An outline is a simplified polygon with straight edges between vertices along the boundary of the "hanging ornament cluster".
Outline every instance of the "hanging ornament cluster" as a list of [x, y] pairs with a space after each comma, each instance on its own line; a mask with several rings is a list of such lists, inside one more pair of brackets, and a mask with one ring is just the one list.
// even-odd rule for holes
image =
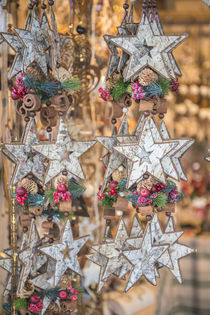
[[[125, 293], [143, 276], [152, 284], [156, 286], [156, 278], [159, 277], [158, 269], [166, 266], [181, 284], [182, 278], [179, 263], [179, 259], [195, 251], [177, 242], [184, 232], [176, 232], [172, 215], [175, 211], [175, 205], [185, 197], [178, 191], [177, 182], [181, 180], [187, 181], [180, 159], [193, 143], [193, 139], [179, 139], [171, 138], [163, 119], [167, 109], [167, 102], [164, 96], [171, 90], [178, 93], [178, 83], [177, 76], [181, 75], [172, 52], [188, 35], [165, 36], [160, 21], [155, 2], [151, 7], [150, 1], [144, 0], [142, 15], [139, 24], [133, 23], [133, 3], [128, 14], [129, 5], [126, 0], [124, 6], [125, 16], [116, 36], [105, 35], [104, 38], [110, 49], [111, 53], [107, 74], [106, 89], [100, 89], [103, 100], [113, 100], [113, 112], [117, 113], [116, 107], [120, 107], [119, 116], [113, 115], [112, 124], [116, 123], [116, 118], [123, 115], [119, 130], [114, 126], [111, 136], [96, 138], [108, 152], [102, 159], [105, 169], [104, 181], [99, 189], [98, 196], [99, 201], [104, 209], [104, 217], [106, 221], [106, 226], [103, 244], [92, 246], [94, 253], [87, 256], [91, 261], [99, 265], [101, 270], [98, 282], [98, 290], [100, 291], [106, 282], [114, 276], [123, 279], [128, 275]], [[132, 99], [140, 104], [140, 116], [134, 131], [130, 135], [127, 118], [128, 105], [122, 102], [124, 97]], [[116, 217], [124, 213], [128, 215], [135, 209], [136, 214], [129, 234], [121, 216], [114, 238], [112, 236], [112, 230]], [[163, 212], [168, 217], [168, 221], [163, 231], [159, 221], [159, 212]], [[146, 229], [142, 228], [140, 219], [146, 223]], [[159, 117], [155, 116], [159, 112]]]
[[7, 33], [1, 32], [1, 36], [16, 53], [16, 55], [9, 73], [9, 79], [16, 77], [16, 81], [11, 94], [12, 99], [15, 101], [17, 110], [20, 115], [24, 117], [26, 123], [39, 112], [42, 125], [46, 127], [49, 132], [56, 126], [60, 116], [65, 115], [74, 101], [73, 94], [80, 90], [80, 80], [76, 77], [72, 77], [72, 65], [65, 57], [65, 51], [73, 40], [69, 35], [58, 33], [57, 25], [53, 9], [53, 2], [48, 0], [50, 8], [50, 25], [46, 11], [47, 6], [43, 1], [42, 6], [42, 15], [40, 20], [37, 9], [38, 2], [29, 3], [29, 12], [24, 29], [14, 28]]
[[[83, 183], [85, 179], [80, 160], [81, 156], [85, 153], [94, 145], [96, 141], [74, 141], [69, 133], [66, 122], [66, 114], [70, 108], [73, 98], [73, 93], [79, 90], [80, 84], [78, 78], [72, 77], [72, 63], [65, 62], [64, 54], [66, 45], [72, 43], [72, 38], [58, 32], [53, 9], [54, 1], [49, 0], [50, 12], [50, 24], [46, 12], [47, 6], [43, 0], [41, 5], [42, 13], [41, 20], [38, 15], [38, 1], [30, 1], [28, 6], [29, 10], [25, 29], [14, 28], [11, 33], [1, 33], [2, 38], [15, 50], [16, 55], [9, 74], [10, 79], [15, 77], [16, 83], [12, 90], [12, 97], [19, 113], [25, 117], [26, 123], [21, 140], [2, 144], [1, 149], [14, 165], [13, 174], [9, 184], [11, 200], [11, 238], [12, 249], [4, 251], [4, 257], [0, 258], [0, 266], [9, 272], [9, 278], [4, 292], [5, 300], [3, 308], [8, 314], [52, 314], [56, 313], [69, 314], [76, 314], [78, 310], [78, 302], [82, 295], [82, 290], [79, 279], [82, 274], [79, 261], [79, 253], [88, 240], [90, 236], [78, 237], [79, 233], [78, 226], [74, 224], [81, 213], [77, 209], [86, 209], [82, 195], [86, 189]], [[47, 127], [47, 131], [51, 133], [48, 141], [40, 141], [37, 129], [35, 115], [39, 111], [41, 124]], [[23, 235], [21, 245], [17, 239], [17, 232]], [[51, 128], [55, 126], [58, 126], [56, 133]]]
[[152, 113], [154, 115], [158, 113], [161, 119], [167, 111], [167, 107], [164, 98], [170, 91], [178, 93], [178, 81], [177, 77], [182, 75], [171, 52], [186, 39], [187, 34], [165, 36], [156, 7], [156, 0], [152, 6], [150, 2], [145, 0], [143, 3], [143, 12], [139, 23], [134, 23], [133, 18], [133, 1], [129, 12], [129, 6], [127, 2], [124, 4], [125, 15], [120, 27], [116, 27], [118, 31], [116, 36], [105, 35], [104, 38], [111, 52], [106, 79], [106, 85], [105, 89], [101, 88], [99, 90], [102, 98], [113, 102], [113, 110], [112, 114], [113, 124], [117, 119], [123, 115], [121, 103], [126, 107], [131, 105], [131, 99], [140, 104], [139, 106], [140, 112]]

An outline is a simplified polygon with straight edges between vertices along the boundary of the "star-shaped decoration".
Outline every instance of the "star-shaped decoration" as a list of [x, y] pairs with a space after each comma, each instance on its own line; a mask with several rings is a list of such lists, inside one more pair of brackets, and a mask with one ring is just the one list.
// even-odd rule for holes
[[126, 158], [116, 151], [114, 149], [115, 146], [118, 145], [118, 137], [119, 135], [122, 141], [123, 136], [129, 135], [129, 132], [127, 118], [126, 113], [123, 118], [117, 135], [115, 134], [114, 134], [110, 137], [99, 137], [95, 138], [109, 151], [109, 160], [104, 177], [104, 182], [101, 191], [102, 191], [106, 188], [107, 183], [114, 171], [118, 169], [121, 165], [125, 167], [127, 166], [127, 162]]
[[[131, 265], [126, 262], [128, 261], [125, 261], [126, 265], [126, 269], [122, 259], [115, 271], [115, 267], [113, 274], [109, 274], [105, 280], [104, 275], [106, 271], [109, 258], [102, 253], [101, 250], [101, 246], [99, 245], [94, 245], [96, 246], [91, 246], [95, 253], [85, 256], [94, 263], [100, 266], [100, 272], [98, 282], [98, 291], [99, 293], [102, 289], [105, 283], [111, 276], [115, 276], [122, 279], [131, 268]], [[143, 231], [139, 220], [137, 215], [136, 215], [133, 220], [132, 227], [131, 226], [130, 236], [131, 238], [136, 237], [142, 237], [143, 233]], [[106, 238], [103, 243], [105, 248], [106, 247], [113, 246], [114, 241], [113, 238]], [[129, 240], [128, 236], [127, 231], [124, 224], [122, 218], [121, 221], [119, 228], [122, 227], [124, 234], [123, 238], [124, 238]], [[124, 243], [125, 248], [130, 248], [130, 246], [127, 242], [127, 240], [125, 240], [125, 245]], [[134, 247], [136, 243], [132, 243], [132, 247]], [[117, 250], [117, 255], [119, 255], [119, 250]]]
[[58, 284], [62, 276], [65, 272], [69, 269], [78, 274], [81, 275], [80, 265], [78, 259], [78, 254], [81, 249], [89, 238], [89, 236], [85, 236], [78, 239], [74, 239], [71, 228], [70, 221], [68, 220], [65, 225], [65, 227], [61, 237], [61, 240], [50, 245], [44, 246], [39, 248], [40, 251], [45, 254], [51, 258], [55, 261], [54, 286]]
[[[174, 78], [175, 76], [176, 75], [181, 76], [181, 72], [171, 51], [184, 41], [187, 37], [187, 34], [182, 34], [184, 35], [179, 35], [179, 38], [175, 41], [174, 42], [169, 48], [162, 52], [162, 56], [170, 77]], [[165, 36], [164, 32], [158, 13], [157, 14], [155, 19], [151, 19], [151, 17], [148, 18], [154, 35], [157, 36]], [[139, 24], [137, 23], [131, 23], [133, 22], [126, 24], [126, 27], [130, 33], [135, 34], [136, 34]], [[144, 24], [145, 19], [145, 15], [143, 14], [141, 18], [140, 24]]]
[[106, 79], [109, 79], [113, 73], [117, 71], [120, 58], [118, 55], [118, 52], [116, 46], [110, 41], [111, 36], [107, 35], [104, 35], [104, 39], [108, 46], [111, 52], [111, 54], [109, 58], [109, 62], [108, 67]]
[[157, 261], [161, 264], [169, 268], [169, 269], [173, 269], [173, 262], [171, 261], [170, 252], [169, 254], [170, 246], [172, 245], [182, 236], [183, 232], [177, 232], [163, 233], [160, 224], [157, 213], [155, 214], [152, 220], [151, 225], [151, 231], [152, 241], [153, 245], [161, 245], [168, 244], [169, 246], [169, 250], [168, 248], [165, 252]]
[[[23, 64], [24, 48], [25, 50], [24, 44], [20, 38], [14, 33], [13, 32], [9, 33], [2, 33], [4, 32], [0, 33], [2, 37], [7, 43], [16, 53], [15, 57], [10, 70], [9, 72], [8, 79], [10, 80], [19, 73], [24, 71], [23, 68]], [[25, 26], [25, 30], [28, 31], [30, 27], [31, 20], [31, 16], [29, 15], [28, 15]]]
[[[194, 140], [190, 139], [177, 139], [179, 140], [172, 139], [178, 143], [177, 147], [176, 147], [170, 152], [170, 156], [166, 156], [162, 161], [164, 169], [167, 175], [175, 179], [176, 180], [183, 180], [187, 181], [187, 178], [184, 172], [180, 163], [180, 159], [187, 150], [191, 147], [194, 142]], [[160, 132], [164, 140], [170, 140], [170, 136], [168, 132], [165, 124], [162, 120], [160, 127]], [[159, 133], [157, 130], [156, 136], [159, 137]]]
[[55, 143], [50, 143], [40, 144], [32, 146], [34, 150], [40, 153], [44, 156], [49, 160], [49, 166], [46, 175], [45, 180], [45, 184], [51, 180], [65, 170], [70, 173], [71, 176], [75, 176], [81, 179], [85, 179], [80, 163], [78, 158], [94, 145], [96, 141], [80, 142], [72, 141], [69, 135], [67, 127], [63, 120], [61, 118], [58, 130], [57, 138]]
[[[165, 64], [162, 53], [166, 51], [168, 53], [172, 51], [180, 42], [180, 36], [176, 36], [154, 35], [151, 25], [147, 16], [145, 16], [144, 23], [140, 22], [136, 31], [136, 35], [132, 35], [111, 37], [110, 41], [125, 52], [130, 55], [129, 61], [127, 67], [125, 71], [124, 76], [125, 81], [135, 78], [139, 75], [140, 71], [146, 67], [150, 67], [151, 68], [165, 78], [170, 80], [171, 78], [175, 79], [174, 75], [171, 77]], [[174, 44], [176, 41], [176, 45]]]
[[156, 280], [157, 272], [155, 264], [164, 252], [168, 249], [168, 245], [152, 245], [151, 227], [149, 223], [146, 228], [142, 242], [140, 248], [126, 251], [123, 251], [124, 256], [128, 259], [133, 266], [132, 270], [125, 288], [125, 293], [144, 275], [145, 278], [154, 285], [156, 285]]
[[29, 123], [26, 125], [21, 142], [16, 142], [9, 144], [5, 144], [2, 150], [5, 155], [13, 161], [16, 165], [12, 178], [11, 183], [14, 184], [18, 183], [22, 179], [29, 174], [32, 173], [38, 180], [43, 181], [44, 176], [45, 172], [44, 163], [45, 158], [40, 154], [36, 152], [32, 149], [32, 145], [39, 143], [36, 126], [35, 120], [31, 119]]
[[26, 70], [29, 65], [33, 62], [35, 61], [46, 75], [47, 75], [48, 71], [47, 66], [48, 62], [47, 51], [50, 47], [49, 40], [46, 31], [46, 25], [47, 24], [43, 23], [43, 29], [42, 26], [41, 26], [37, 12], [37, 8], [35, 7], [34, 6], [32, 19], [29, 30], [14, 28], [15, 31], [18, 36], [23, 42], [25, 47], [24, 54], [24, 70]]
[[210, 0], [203, 0], [204, 3], [210, 7]]
[[36, 227], [35, 220], [32, 220], [28, 238], [27, 243], [27, 247], [19, 251], [18, 256], [20, 261], [22, 265], [21, 273], [20, 274], [20, 278], [18, 282], [17, 295], [21, 296], [26, 280], [27, 281], [28, 277], [35, 277], [37, 274], [39, 269], [46, 263], [47, 259], [46, 255], [40, 254], [37, 249], [38, 246], [40, 246], [41, 241], [38, 233]]
[[13, 260], [11, 256], [12, 254], [12, 250], [9, 256], [9, 253], [8, 256], [10, 257], [2, 258], [0, 256], [0, 267], [7, 271], [10, 275], [5, 289], [4, 290], [3, 296], [5, 296], [9, 294], [11, 290], [12, 286], [11, 284], [12, 282], [12, 270]]
[[[120, 153], [127, 158], [132, 162], [129, 168], [128, 175], [127, 187], [130, 188], [134, 184], [139, 182], [143, 177], [145, 173], [149, 174], [155, 178], [159, 181], [166, 183], [165, 173], [162, 164], [162, 159], [172, 150], [178, 145], [175, 141], [155, 141], [154, 134], [152, 131], [150, 124], [150, 120], [146, 119], [143, 123], [143, 125], [140, 136], [137, 142], [126, 143], [120, 144], [114, 147], [114, 151], [115, 150]], [[142, 152], [144, 152], [143, 157]], [[146, 153], [147, 157], [145, 158]]]
[[[175, 244], [170, 245], [169, 250], [169, 254], [170, 254], [173, 265], [173, 266], [172, 270], [171, 268], [169, 269], [170, 271], [178, 281], [180, 283], [182, 283], [182, 277], [180, 269], [179, 260], [184, 257], [195, 252], [195, 250], [190, 248], [190, 247], [184, 245], [177, 242], [173, 243]], [[175, 232], [173, 217], [170, 217], [167, 224], [165, 231], [165, 234], [171, 234]]]

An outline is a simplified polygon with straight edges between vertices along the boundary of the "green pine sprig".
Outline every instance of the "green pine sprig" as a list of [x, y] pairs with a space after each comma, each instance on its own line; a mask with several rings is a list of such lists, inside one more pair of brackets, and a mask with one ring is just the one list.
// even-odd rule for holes
[[153, 205], [159, 208], [164, 208], [167, 203], [168, 199], [167, 195], [161, 192], [162, 193], [158, 193], [156, 198], [154, 198], [152, 199], [153, 203]]
[[27, 309], [29, 305], [28, 300], [24, 298], [19, 298], [15, 300], [15, 309], [18, 311]]
[[53, 199], [54, 195], [53, 195], [56, 190], [52, 188], [52, 189], [45, 191], [45, 195], [49, 201], [49, 203], [53, 205], [54, 203], [54, 197]]
[[111, 92], [111, 96], [113, 97], [114, 101], [117, 101], [121, 99], [127, 91], [128, 87], [131, 84], [128, 82], [124, 82], [123, 78], [120, 78], [116, 83], [115, 87], [113, 88]]
[[57, 287], [49, 289], [48, 288], [45, 292], [45, 296], [49, 298], [51, 300], [55, 301], [57, 298], [59, 294], [59, 292], [61, 289], [61, 288], [57, 286]]
[[75, 77], [64, 81], [61, 85], [63, 89], [69, 92], [74, 92], [74, 91], [76, 92], [80, 90], [81, 88], [81, 82], [79, 78]]
[[84, 192], [86, 190], [85, 186], [84, 186], [76, 181], [74, 180], [69, 180], [68, 187], [68, 188], [69, 193], [70, 191], [71, 199], [76, 199], [80, 197]]
[[160, 76], [157, 82], [157, 83], [161, 88], [163, 97], [164, 96], [166, 96], [169, 92], [171, 89], [171, 83], [170, 81], [165, 79], [161, 77]]

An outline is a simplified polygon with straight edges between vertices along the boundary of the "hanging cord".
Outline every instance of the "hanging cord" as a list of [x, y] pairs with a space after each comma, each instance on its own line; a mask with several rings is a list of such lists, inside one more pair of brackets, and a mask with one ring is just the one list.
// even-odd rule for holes
[[123, 7], [125, 11], [123, 20], [121, 24], [121, 25], [125, 25], [127, 21], [128, 15], [128, 11], [129, 7], [128, 0], [125, 0], [125, 2], [123, 6]]
[[157, 0], [153, 0], [152, 4], [154, 13], [154, 17], [156, 20], [157, 22], [159, 19], [159, 17], [157, 7]]
[[42, 0], [41, 9], [42, 7], [43, 13], [44, 14], [45, 14], [45, 10], [47, 7], [45, 3], [45, 0]]
[[148, 0], [143, 0], [142, 5], [144, 20], [145, 23], [146, 14], [147, 16], [148, 4]]

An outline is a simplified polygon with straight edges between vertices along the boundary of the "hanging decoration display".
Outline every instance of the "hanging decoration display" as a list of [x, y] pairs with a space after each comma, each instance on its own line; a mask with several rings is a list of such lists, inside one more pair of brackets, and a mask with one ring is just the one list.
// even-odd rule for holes
[[[67, 127], [67, 115], [74, 101], [74, 96], [80, 89], [80, 79], [73, 76], [73, 65], [65, 56], [66, 50], [73, 42], [73, 38], [68, 35], [59, 33], [53, 9], [54, 1], [48, 0], [50, 17], [48, 21], [47, 6], [43, 0], [41, 4], [42, 13], [40, 18], [38, 13], [39, 1], [29, 1], [28, 6], [29, 12], [24, 30], [15, 27], [8, 33], [1, 33], [2, 37], [14, 51], [16, 55], [9, 73], [9, 79], [14, 78], [15, 85], [12, 89], [11, 95], [17, 110], [24, 117], [25, 125], [21, 140], [2, 144], [1, 149], [14, 165], [13, 175], [10, 181], [11, 211], [11, 238], [12, 249], [4, 251], [4, 255], [0, 260], [0, 267], [4, 268], [10, 275], [4, 292], [5, 300], [3, 307], [4, 311], [9, 314], [52, 314], [56, 313], [69, 314], [76, 314], [78, 310], [78, 303], [83, 294], [83, 290], [80, 285], [80, 278], [82, 274], [79, 261], [79, 253], [89, 238], [89, 236], [78, 237], [79, 229], [74, 227], [75, 217], [81, 214], [77, 211], [77, 206], [86, 188], [83, 184], [85, 177], [80, 162], [81, 156], [93, 146], [96, 141], [73, 141]], [[48, 134], [48, 141], [40, 141], [36, 121], [40, 121], [42, 126], [46, 127]], [[17, 233], [23, 233], [23, 239], [21, 245], [17, 239]], [[51, 128], [58, 126], [56, 134]]]
[[[108, 280], [113, 277], [124, 279], [128, 275], [124, 291], [126, 292], [132, 287], [143, 277], [152, 284], [156, 286], [156, 279], [159, 275], [159, 268], [167, 267], [177, 280], [181, 283], [182, 279], [179, 260], [185, 256], [194, 252], [194, 250], [178, 242], [183, 232], [176, 232], [173, 217], [176, 203], [182, 201], [184, 197], [178, 190], [177, 182], [181, 180], [187, 181], [180, 159], [193, 143], [193, 139], [171, 139], [163, 118], [167, 110], [167, 101], [165, 97], [169, 91], [178, 93], [178, 78], [181, 74], [172, 52], [188, 35], [181, 35], [165, 36], [157, 10], [156, 1], [151, 2], [144, 0], [142, 14], [139, 24], [133, 23], [133, 1], [129, 12], [128, 0], [124, 4], [125, 16], [116, 36], [105, 35], [104, 38], [111, 52], [106, 79], [106, 88], [99, 90], [104, 101], [113, 101], [112, 124], [116, 125], [116, 118], [123, 116], [119, 130], [114, 126], [112, 136], [108, 137], [98, 137], [97, 139], [108, 151], [102, 160], [106, 169], [102, 186], [99, 188], [98, 197], [101, 205], [104, 209], [104, 217], [106, 221], [105, 235], [102, 244], [92, 246], [93, 253], [87, 257], [94, 263], [100, 265], [100, 275], [98, 281], [98, 290], [100, 291]], [[135, 129], [131, 135], [129, 132], [127, 117], [128, 107], [132, 105], [132, 101], [139, 103], [140, 116]], [[129, 234], [121, 215], [114, 237], [111, 236], [116, 216], [130, 213], [133, 206], [137, 213]], [[158, 215], [161, 211], [168, 217], [168, 221], [162, 231]], [[141, 225], [140, 220], [146, 222], [145, 228]]]

